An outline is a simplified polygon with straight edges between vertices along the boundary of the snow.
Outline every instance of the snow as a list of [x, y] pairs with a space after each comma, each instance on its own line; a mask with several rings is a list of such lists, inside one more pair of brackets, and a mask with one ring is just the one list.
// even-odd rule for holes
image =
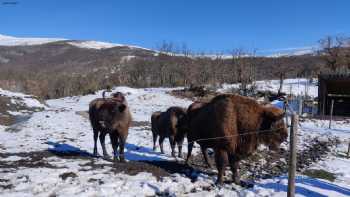
[[97, 49], [102, 49], [115, 47], [119, 46], [123, 46], [124, 45], [109, 43], [105, 42], [93, 41], [77, 41], [73, 42], [67, 42], [72, 45], [80, 48]]
[[[13, 46], [34, 45], [39, 45], [53, 42], [62, 41], [69, 41], [68, 44], [81, 48], [93, 49], [97, 49], [97, 50], [123, 46], [126, 47], [142, 49], [152, 51], [149, 49], [137, 46], [129, 45], [118, 44], [106, 42], [97, 41], [89, 40], [85, 41], [75, 40], [70, 40], [62, 38], [22, 38], [9, 36], [0, 34], [0, 46]], [[126, 60], [129, 60], [130, 57], [126, 57]], [[4, 60], [6, 64], [7, 59], [2, 59]]]
[[[81, 48], [91, 49], [95, 49], [99, 50], [102, 49], [106, 49], [116, 47], [123, 47], [136, 48], [146, 50], [152, 51], [149, 49], [137, 46], [132, 45], [128, 45], [112, 43], [107, 42], [95, 41], [70, 41], [72, 42], [68, 42], [68, 44]], [[128, 57], [126, 56], [127, 59], [125, 60], [130, 60], [128, 59], [133, 57]]]
[[[7, 90], [4, 90], [0, 88], [0, 96], [10, 97], [13, 104], [24, 105], [29, 108], [45, 108], [46, 106], [36, 99], [34, 96], [16, 92], [12, 92]], [[14, 114], [19, 113], [17, 112], [10, 112]]]
[[275, 57], [294, 56], [307, 55], [307, 54], [311, 55], [315, 53], [316, 50], [317, 52], [317, 46], [310, 46], [306, 47], [294, 48], [274, 49], [270, 50], [265, 50], [258, 53], [262, 54], [260, 53], [266, 54], [270, 54], [266, 56], [268, 57]]
[[[292, 93], [294, 95], [304, 95], [306, 94], [311, 97], [317, 97], [318, 93], [317, 80], [313, 80], [313, 82], [311, 82], [307, 79], [300, 78], [296, 79], [284, 79], [282, 91], [288, 94]], [[278, 92], [279, 86], [279, 80], [268, 80], [264, 81], [256, 81], [257, 90]], [[239, 88], [239, 84], [223, 84], [222, 88], [221, 88], [217, 91], [222, 92], [226, 92], [233, 88]]]
[[[350, 191], [349, 186], [337, 185], [328, 181], [310, 178], [305, 176], [296, 176], [296, 196], [318, 197], [329, 196], [339, 197], [344, 196], [350, 196]], [[251, 190], [246, 193], [246, 196], [271, 196], [273, 197], [286, 196], [288, 181], [288, 177], [278, 177], [278, 178], [262, 180]]]
[[66, 39], [58, 38], [21, 38], [9, 36], [1, 35], [0, 33], [0, 46], [8, 46], [27, 45], [37, 45], [44, 44], [52, 42], [61, 41]]
[[[51, 195], [62, 196], [149, 196], [161, 193], [176, 196], [286, 196], [287, 184], [287, 176], [282, 176], [256, 181], [254, 187], [250, 189], [245, 189], [235, 185], [226, 184], [222, 187], [213, 187], [216, 177], [200, 174], [195, 182], [184, 175], [176, 173], [168, 177], [157, 178], [148, 172], [142, 172], [135, 175], [129, 175], [123, 172], [115, 173], [110, 161], [91, 157], [93, 146], [92, 132], [90, 124], [87, 118], [80, 115], [79, 112], [87, 111], [89, 102], [96, 98], [101, 97], [103, 91], [99, 91], [94, 94], [83, 96], [77, 96], [45, 101], [49, 105], [42, 111], [33, 113], [30, 119], [17, 125], [19, 132], [7, 132], [8, 127], [0, 126], [0, 160], [5, 163], [26, 160], [31, 160], [30, 156], [20, 154], [40, 152], [48, 150], [63, 153], [76, 153], [81, 155], [80, 157], [64, 158], [57, 156], [44, 157], [40, 161], [56, 167], [21, 167], [17, 169], [0, 168], [0, 178], [6, 182], [0, 182], [0, 196], [47, 196]], [[350, 160], [331, 153], [327, 158], [312, 165], [312, 169], [324, 169], [337, 174], [334, 182], [302, 176], [298, 174], [296, 182], [296, 196], [350, 196]], [[163, 111], [174, 105], [187, 107], [191, 101], [174, 97], [168, 94], [169, 88], [154, 88], [138, 89], [126, 87], [114, 87], [112, 92], [120, 91], [126, 95], [134, 121], [141, 122], [150, 122], [151, 113], [158, 110]], [[126, 148], [126, 157], [127, 161], [156, 160], [177, 162], [170, 156], [170, 147], [168, 141], [164, 142], [165, 154], [160, 154], [159, 149], [152, 151], [152, 135], [148, 124], [143, 126], [132, 126], [129, 131]], [[303, 143], [313, 136], [323, 137], [332, 136], [337, 136], [344, 140], [336, 151], [346, 151], [346, 139], [350, 139], [350, 124], [346, 121], [334, 121], [332, 129], [328, 129], [328, 121], [311, 119], [300, 122], [300, 128], [298, 138], [298, 148], [303, 148]], [[35, 102], [35, 98], [31, 98], [24, 94], [0, 90], [0, 94], [23, 98], [28, 105], [39, 106], [44, 105]], [[294, 93], [304, 94], [303, 87], [297, 88], [297, 81], [306, 84], [306, 80], [286, 80], [286, 84], [291, 84]], [[261, 82], [261, 88], [273, 89], [279, 86], [273, 81], [271, 82]], [[69, 177], [64, 180], [59, 175], [70, 172], [74, 173], [77, 177]], [[89, 163], [96, 165], [103, 165], [103, 168], [90, 168]], [[110, 154], [112, 151], [107, 137], [107, 149]], [[12, 153], [10, 157], [2, 158], [1, 154]], [[6, 184], [13, 184], [12, 188], [5, 189]], [[316, 96], [311, 90], [309, 95]], [[209, 192], [203, 188], [212, 188]], [[228, 89], [233, 86], [223, 86]], [[183, 151], [187, 152], [185, 146]], [[99, 145], [99, 153], [101, 149]]]

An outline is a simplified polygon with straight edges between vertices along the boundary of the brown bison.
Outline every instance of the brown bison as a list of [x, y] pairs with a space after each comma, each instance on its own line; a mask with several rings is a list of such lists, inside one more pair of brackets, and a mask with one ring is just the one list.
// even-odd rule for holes
[[128, 136], [128, 130], [132, 121], [131, 114], [128, 107], [125, 102], [121, 102], [112, 98], [107, 98], [103, 99], [99, 98], [90, 102], [89, 109], [89, 116], [91, 124], [93, 129], [94, 135], [94, 150], [93, 154], [97, 156], [97, 138], [99, 138], [103, 151], [103, 155], [108, 158], [108, 155], [105, 146], [105, 136], [109, 132], [114, 155], [116, 157], [118, 147], [119, 145], [119, 157], [120, 161], [125, 161], [124, 154], [124, 148], [127, 136]]
[[[171, 147], [172, 152], [171, 154], [174, 158], [175, 156], [175, 146], [177, 143], [178, 147], [178, 157], [182, 157], [182, 144], [184, 139], [184, 135], [179, 135], [179, 134], [177, 126], [179, 119], [182, 119], [186, 114], [186, 110], [180, 107], [169, 107], [166, 112], [155, 112], [152, 114], [151, 121], [152, 125], [153, 143], [154, 144], [153, 148], [155, 151], [156, 147], [156, 142], [159, 135], [159, 146], [160, 144], [161, 153], [164, 153], [163, 147], [163, 143], [164, 139], [168, 137]], [[180, 132], [181, 134], [185, 134], [185, 132]]]
[[[199, 108], [203, 107], [203, 106], [208, 103], [197, 101], [193, 103], [188, 107], [186, 116], [179, 120], [178, 124], [179, 134], [180, 135], [184, 136], [185, 135], [189, 132], [189, 122], [191, 121], [191, 117], [194, 117]], [[209, 161], [207, 151], [208, 147], [206, 147], [204, 143], [202, 146], [199, 142], [201, 149], [201, 151], [203, 155], [205, 161], [209, 168], [212, 168], [212, 166]], [[190, 159], [193, 146], [193, 144], [191, 136], [190, 137], [191, 139], [188, 138], [188, 142], [190, 142], [190, 147], [186, 160], [186, 164], [188, 164], [189, 160]], [[185, 134], [184, 134], [180, 132], [185, 132]]]
[[159, 133], [159, 119], [162, 112], [158, 111], [157, 111], [153, 113], [152, 112], [151, 119], [151, 127], [153, 139], [153, 151], [157, 150], [156, 149], [156, 143]]
[[195, 141], [200, 144], [202, 151], [208, 148], [213, 148], [215, 153], [215, 160], [218, 171], [217, 183], [222, 185], [225, 166], [228, 161], [232, 171], [234, 183], [240, 184], [238, 169], [239, 161], [253, 153], [257, 148], [259, 144], [265, 144], [271, 149], [276, 150], [283, 141], [287, 139], [288, 133], [283, 120], [284, 111], [271, 106], [264, 106], [249, 98], [237, 95], [231, 95], [225, 94], [214, 97], [208, 104], [193, 104], [188, 111], [186, 120], [180, 124], [187, 124], [188, 131], [187, 136], [189, 142], [188, 147], [188, 158], [189, 158]]

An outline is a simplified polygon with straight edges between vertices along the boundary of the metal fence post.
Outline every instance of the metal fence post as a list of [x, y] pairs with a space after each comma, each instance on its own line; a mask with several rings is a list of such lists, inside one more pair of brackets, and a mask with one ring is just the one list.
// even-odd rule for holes
[[331, 127], [333, 116], [333, 111], [334, 103], [334, 99], [332, 99], [331, 104], [330, 115], [329, 128], [330, 130], [331, 128]]
[[298, 111], [298, 115], [302, 115], [303, 111], [303, 98], [300, 96], [299, 95], [298, 102], [299, 105], [298, 108], [299, 106]]
[[349, 141], [347, 154], [347, 158], [350, 158], [350, 141]]

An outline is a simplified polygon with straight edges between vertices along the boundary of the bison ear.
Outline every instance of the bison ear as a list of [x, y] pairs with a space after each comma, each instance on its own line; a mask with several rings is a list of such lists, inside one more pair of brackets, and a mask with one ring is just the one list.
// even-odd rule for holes
[[271, 106], [265, 106], [264, 115], [271, 120], [276, 121], [277, 121], [283, 118], [285, 114], [284, 111], [278, 108]]
[[122, 104], [118, 107], [118, 108], [120, 112], [122, 112], [126, 109], [126, 105]]

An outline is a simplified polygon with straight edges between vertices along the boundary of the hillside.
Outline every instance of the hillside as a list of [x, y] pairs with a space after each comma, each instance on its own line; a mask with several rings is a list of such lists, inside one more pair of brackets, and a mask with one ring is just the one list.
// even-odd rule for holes
[[0, 87], [6, 89], [34, 94], [43, 98], [56, 98], [89, 93], [112, 85], [126, 85], [137, 87], [181, 86], [209, 84], [233, 83], [240, 80], [240, 72], [249, 72], [255, 80], [279, 79], [280, 73], [284, 73], [286, 78], [301, 76], [307, 77], [314, 76], [323, 68], [323, 63], [320, 57], [309, 54], [294, 56], [268, 57], [242, 57], [238, 61], [227, 58], [200, 56], [171, 55], [170, 53], [161, 53], [140, 47], [93, 41], [85, 41], [58, 39], [32, 38], [18, 38], [6, 36], [0, 36]]

